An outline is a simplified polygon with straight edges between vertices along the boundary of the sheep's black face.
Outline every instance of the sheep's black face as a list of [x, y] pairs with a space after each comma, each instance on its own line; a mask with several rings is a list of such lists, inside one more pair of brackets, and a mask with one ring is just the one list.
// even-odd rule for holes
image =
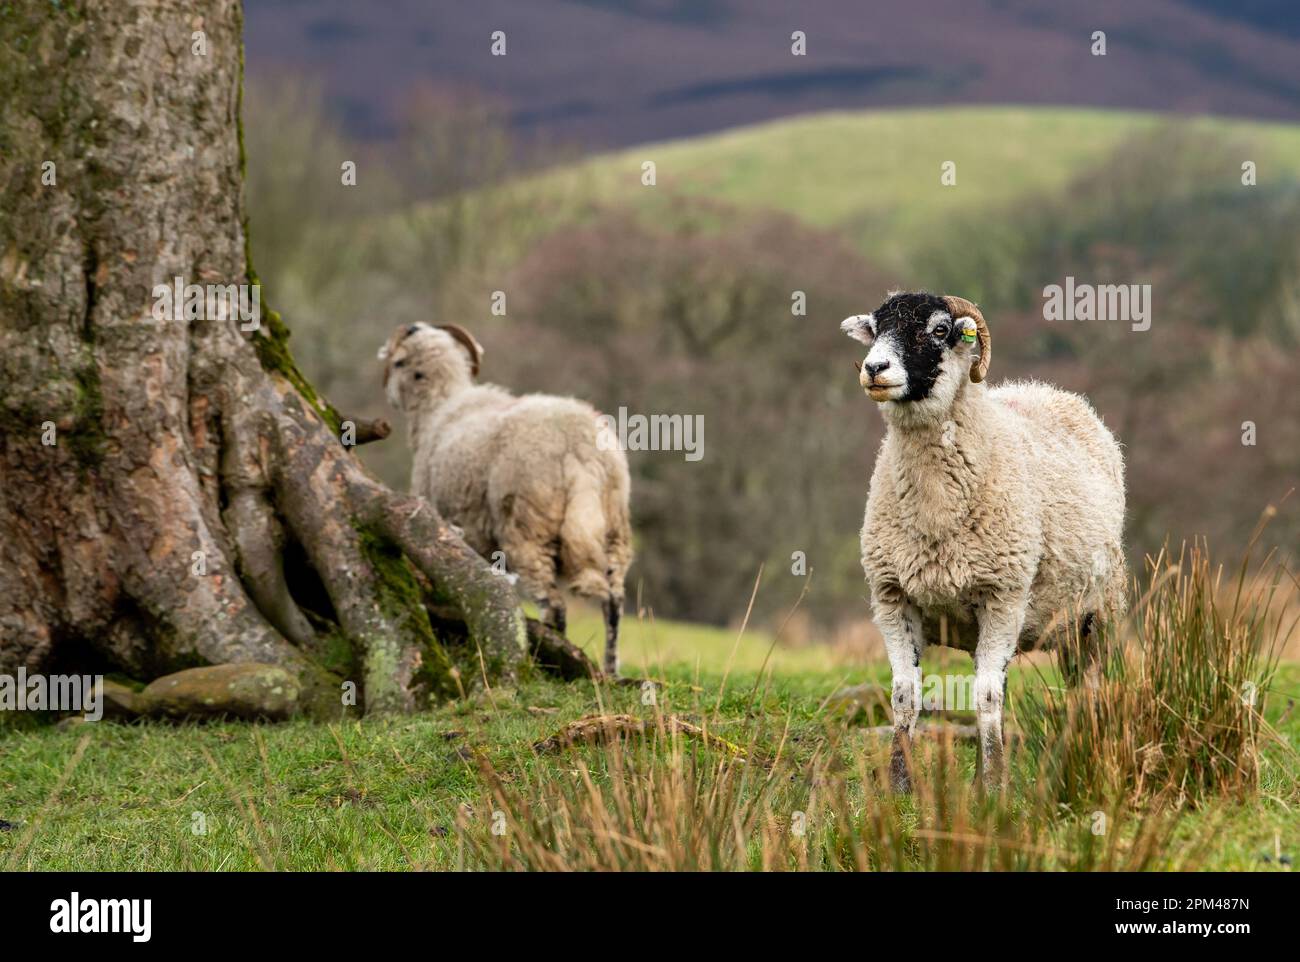
[[969, 331], [956, 325], [944, 300], [934, 295], [922, 292], [893, 294], [871, 314], [853, 316], [842, 323], [842, 330], [871, 348], [862, 365], [859, 382], [876, 402], [917, 402], [931, 398], [941, 380], [954, 379], [953, 392], [969, 365]]

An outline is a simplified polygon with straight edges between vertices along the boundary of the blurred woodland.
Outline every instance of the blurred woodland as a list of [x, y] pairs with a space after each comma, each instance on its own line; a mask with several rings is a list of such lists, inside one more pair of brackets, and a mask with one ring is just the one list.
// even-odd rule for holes
[[[865, 618], [857, 535], [882, 420], [860, 390], [852, 363], [861, 352], [837, 330], [842, 317], [874, 308], [892, 287], [959, 293], [983, 305], [997, 349], [991, 380], [1036, 377], [1087, 394], [1125, 446], [1129, 469], [1128, 543], [1135, 568], [1166, 541], [1205, 536], [1222, 560], [1244, 547], [1265, 505], [1281, 498], [1300, 476], [1300, 405], [1294, 396], [1300, 345], [1300, 181], [1275, 174], [1246, 191], [1238, 174], [1243, 147], [1171, 124], [1131, 139], [1059, 188], [1034, 192], [957, 217], [909, 244], [902, 264], [872, 257], [872, 244], [772, 207], [738, 206], [661, 186], [651, 205], [631, 168], [626, 198], [550, 191], [536, 172], [573, 162], [560, 148], [523, 157], [492, 107], [426, 91], [407, 99], [398, 137], [381, 142], [352, 142], [330, 120], [311, 84], [284, 78], [248, 88], [245, 130], [253, 260], [264, 285], [263, 303], [284, 314], [298, 362], [319, 389], [349, 415], [397, 417], [384, 406], [375, 351], [395, 325], [420, 320], [463, 323], [487, 346], [483, 377], [518, 392], [545, 391], [587, 398], [603, 411], [704, 415], [704, 459], [688, 463], [680, 452], [631, 452], [637, 557], [628, 584], [630, 600], [663, 616], [724, 624], [742, 617], [760, 567], [766, 571], [754, 608], [759, 620], [779, 620], [805, 589], [802, 623], [828, 628]], [[1154, 324], [1142, 333], [1123, 321], [1045, 322], [1042, 289], [1069, 276], [1093, 283], [1150, 283]], [[409, 454], [400, 424], [391, 440], [360, 449], [360, 456], [390, 485], [407, 488]], [[1293, 496], [1272, 521], [1266, 541], [1293, 551], [1300, 533], [1300, 511]], [[357, 162], [357, 186], [340, 186], [340, 163]], [[805, 554], [812, 581], [792, 572], [794, 552]], [[791, 311], [798, 291], [806, 294], [806, 315]], [[497, 291], [505, 293], [505, 316], [491, 311]]]

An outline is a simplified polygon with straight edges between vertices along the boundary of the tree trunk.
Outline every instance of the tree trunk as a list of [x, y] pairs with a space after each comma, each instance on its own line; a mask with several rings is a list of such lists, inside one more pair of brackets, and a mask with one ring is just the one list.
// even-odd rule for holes
[[467, 667], [499, 676], [515, 673], [525, 659], [525, 625], [511, 590], [422, 499], [392, 493], [368, 474], [341, 441], [341, 417], [314, 391], [293, 363], [283, 322], [265, 309], [255, 331], [208, 301], [208, 319], [157, 320], [158, 285], [256, 285], [249, 259], [242, 185], [242, 11], [239, 0], [46, 0], [0, 8], [0, 566], [0, 671], [95, 665], [146, 679], [195, 665], [259, 661], [289, 667], [301, 678], [308, 711], [338, 711], [340, 683], [356, 681], [367, 712], [405, 710], [474, 680], [455, 676], [456, 653], [435, 634], [424, 601], [457, 611], [468, 629]]

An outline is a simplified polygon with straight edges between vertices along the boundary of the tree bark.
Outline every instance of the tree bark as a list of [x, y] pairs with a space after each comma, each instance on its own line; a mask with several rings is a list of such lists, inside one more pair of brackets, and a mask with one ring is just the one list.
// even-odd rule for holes
[[239, 0], [68, 0], [4, 5], [0, 13], [0, 586], [0, 671], [96, 664], [146, 679], [194, 665], [266, 661], [297, 672], [312, 712], [338, 711], [340, 683], [356, 680], [368, 712], [407, 710], [457, 689], [456, 654], [439, 640], [425, 611], [422, 583], [463, 616], [475, 668], [508, 677], [526, 660], [524, 622], [509, 585], [476, 556], [426, 501], [392, 493], [367, 473], [341, 441], [340, 417], [311, 387], [292, 361], [282, 320], [264, 309], [257, 330], [242, 330], [240, 318], [155, 320], [155, 286], [257, 284], [249, 261], [242, 184], [242, 10]]

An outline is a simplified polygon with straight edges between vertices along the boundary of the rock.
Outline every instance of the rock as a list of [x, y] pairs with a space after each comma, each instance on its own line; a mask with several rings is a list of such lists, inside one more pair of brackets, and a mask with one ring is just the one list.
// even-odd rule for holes
[[297, 711], [300, 691], [297, 679], [285, 669], [270, 664], [240, 663], [189, 669], [158, 678], [139, 695], [149, 713], [174, 718], [206, 718], [224, 716], [281, 720], [289, 717]]

